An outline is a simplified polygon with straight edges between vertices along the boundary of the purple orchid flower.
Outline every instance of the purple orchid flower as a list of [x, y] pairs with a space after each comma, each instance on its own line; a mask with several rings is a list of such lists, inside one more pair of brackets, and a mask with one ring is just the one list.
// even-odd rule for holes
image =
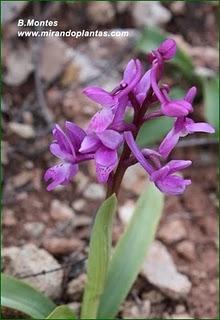
[[[191, 180], [184, 179], [178, 175], [175, 175], [174, 173], [187, 167], [191, 165], [191, 161], [175, 160], [171, 161], [162, 167], [159, 161], [159, 156], [157, 152], [153, 152], [154, 157], [158, 155], [157, 162], [153, 161], [157, 166], [157, 168], [148, 162], [146, 158], [146, 153], [140, 150], [135, 141], [133, 136], [131, 132], [125, 132], [124, 135], [127, 143], [133, 154], [145, 170], [150, 176], [150, 180], [154, 182], [159, 189], [166, 194], [175, 195], [182, 193], [185, 189], [185, 187], [191, 183]], [[149, 150], [147, 156], [150, 156]], [[159, 164], [159, 169], [158, 167]]]
[[[90, 124], [91, 131], [93, 128], [93, 126], [96, 127], [96, 122], [106, 122], [106, 118], [108, 117], [108, 123], [107, 128], [111, 123], [111, 128], [124, 129], [123, 119], [126, 108], [128, 104], [128, 94], [133, 90], [140, 80], [141, 76], [141, 69], [142, 69], [140, 61], [136, 59], [137, 60], [131, 59], [124, 70], [123, 79], [119, 85], [114, 89], [110, 93], [101, 88], [97, 87], [88, 87], [83, 90], [84, 94], [94, 101], [100, 104], [103, 108], [102, 110], [95, 114], [95, 116], [91, 119]], [[92, 123], [95, 122], [95, 124]]]
[[153, 181], [158, 188], [159, 189], [166, 194], [171, 195], [176, 195], [180, 194], [184, 192], [186, 187], [187, 186], [191, 184], [191, 180], [189, 179], [185, 179], [179, 175], [175, 173], [186, 168], [191, 165], [192, 161], [188, 160], [189, 161], [179, 160], [173, 160], [169, 162], [164, 166], [159, 169], [154, 171], [151, 175], [149, 180]]
[[66, 121], [65, 126], [65, 132], [58, 126], [60, 125], [55, 125], [53, 132], [54, 140], [50, 146], [51, 153], [61, 160], [61, 162], [47, 170], [44, 176], [45, 181], [47, 182], [52, 179], [52, 182], [48, 185], [47, 190], [50, 191], [59, 185], [63, 185], [67, 184], [78, 171], [78, 162], [91, 157], [92, 156], [80, 156], [78, 152], [82, 141], [86, 135], [84, 131], [73, 123]]
[[[169, 132], [161, 143], [159, 147], [159, 151], [163, 158], [167, 158], [178, 142], [180, 138], [196, 132], [213, 133], [215, 132], [214, 128], [210, 125], [208, 123], [202, 122], [195, 123], [193, 120], [187, 117], [180, 117], [175, 120], [173, 128]], [[188, 91], [184, 99], [186, 101], [190, 103], [192, 103], [196, 95], [197, 91], [195, 87], [191, 87]]]
[[157, 64], [155, 64], [151, 72], [151, 85], [155, 94], [160, 102], [161, 104], [161, 110], [164, 115], [172, 117], [176, 117], [187, 116], [189, 112], [190, 114], [193, 110], [191, 103], [185, 99], [180, 99], [172, 100], [169, 96], [166, 89], [160, 89], [157, 83]]
[[215, 132], [214, 128], [210, 125], [208, 123], [202, 122], [195, 123], [193, 120], [187, 117], [180, 117], [176, 119], [176, 120], [173, 127], [163, 140], [159, 147], [159, 153], [164, 157], [162, 158], [167, 158], [178, 142], [180, 138], [180, 137], [184, 137], [189, 134], [192, 134], [196, 132], [213, 133]]
[[96, 170], [97, 178], [100, 183], [104, 183], [107, 182], [110, 174], [114, 169], [117, 165], [118, 161], [117, 149], [118, 149], [123, 140], [122, 135], [117, 132], [113, 130], [102, 130], [104, 131], [99, 131], [88, 134], [83, 140], [81, 144], [80, 152], [84, 154], [89, 153], [95, 153], [94, 157], [96, 165]]

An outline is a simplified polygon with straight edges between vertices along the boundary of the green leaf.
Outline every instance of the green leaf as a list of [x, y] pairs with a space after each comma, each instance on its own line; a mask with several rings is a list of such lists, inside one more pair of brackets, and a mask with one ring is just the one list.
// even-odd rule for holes
[[162, 139], [168, 132], [172, 126], [173, 122], [171, 118], [165, 117], [160, 117], [162, 118], [157, 118], [146, 122], [142, 127], [138, 135], [137, 140], [138, 143], [140, 147], [147, 147], [145, 146], [150, 145], [154, 144]]
[[218, 136], [219, 128], [219, 79], [220, 78], [216, 77], [211, 79], [205, 78], [203, 80], [204, 102], [205, 106], [205, 115], [209, 123], [213, 125], [215, 127], [216, 131], [216, 135]]
[[2, 306], [18, 310], [36, 319], [44, 319], [56, 306], [51, 300], [27, 284], [15, 278], [5, 274], [1, 274], [1, 300]]
[[[161, 30], [159, 28], [153, 27], [147, 27], [149, 28], [145, 28], [137, 44], [137, 49], [146, 54], [147, 53], [158, 47], [162, 41], [169, 37], [169, 34], [165, 33]], [[182, 50], [178, 48], [177, 51], [176, 56], [170, 62], [177, 66], [181, 71], [187, 78], [195, 78], [196, 76], [194, 72], [194, 69], [193, 64], [190, 57]]]
[[87, 282], [84, 294], [83, 301], [81, 317], [83, 319], [94, 319], [96, 318], [100, 297], [103, 291], [104, 284], [106, 280], [106, 276], [108, 269], [109, 261], [111, 252], [112, 230], [113, 217], [116, 209], [117, 199], [115, 195], [113, 195], [103, 202], [97, 213], [93, 228], [90, 242], [90, 246], [88, 262], [87, 271]]
[[77, 319], [77, 318], [69, 307], [65, 305], [63, 305], [55, 308], [46, 319]]
[[109, 266], [109, 270], [104, 291], [102, 295], [99, 308], [98, 317], [102, 319], [109, 319], [114, 318], [118, 311], [120, 304], [124, 301], [142, 266], [150, 245], [154, 239], [156, 230], [161, 214], [163, 207], [163, 194], [151, 183], [147, 185], [147, 190], [143, 193], [139, 199], [133, 216], [125, 232], [122, 236], [117, 245]]

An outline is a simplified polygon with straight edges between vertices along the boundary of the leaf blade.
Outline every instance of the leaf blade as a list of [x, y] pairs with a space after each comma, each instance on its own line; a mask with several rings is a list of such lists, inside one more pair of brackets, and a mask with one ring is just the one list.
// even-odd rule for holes
[[218, 76], [215, 77], [210, 79], [206, 78], [202, 79], [203, 83], [204, 101], [205, 115], [208, 122], [214, 126], [216, 130], [216, 135], [218, 135], [219, 127], [219, 80]]
[[70, 308], [68, 306], [64, 305], [63, 305], [55, 308], [49, 315], [46, 319], [77, 319], [77, 318]]
[[[137, 207], [128, 227], [117, 244], [116, 248], [111, 260], [110, 264], [104, 292], [103, 293], [100, 302], [98, 317], [102, 319], [107, 318], [109, 319], [114, 318], [120, 305], [127, 295], [140, 270], [141, 266], [142, 265], [148, 249], [154, 237], [161, 213], [163, 205], [163, 195], [153, 184], [149, 184], [147, 190], [142, 194], [137, 203]], [[154, 208], [154, 217], [152, 214], [152, 208]], [[148, 228], [148, 233], [146, 233], [146, 228]]]
[[109, 198], [103, 202], [97, 213], [92, 232], [90, 243], [90, 247], [87, 270], [87, 277], [88, 277], [83, 299], [82, 309], [81, 314], [81, 319], [95, 319], [98, 307], [100, 297], [102, 293], [105, 281], [108, 268], [111, 251], [111, 240], [113, 217], [114, 213], [116, 209], [117, 199], [115, 195], [114, 195]]
[[51, 300], [27, 284], [11, 276], [5, 274], [1, 274], [1, 285], [2, 305], [6, 307], [18, 310], [36, 319], [45, 318], [56, 306]]

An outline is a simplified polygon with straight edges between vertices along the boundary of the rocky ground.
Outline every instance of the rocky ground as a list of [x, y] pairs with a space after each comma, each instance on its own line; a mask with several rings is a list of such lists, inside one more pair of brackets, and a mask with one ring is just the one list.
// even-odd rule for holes
[[[81, 93], [82, 88], [89, 84], [104, 86], [110, 90], [120, 78], [123, 67], [134, 54], [134, 47], [142, 27], [147, 24], [161, 26], [166, 30], [175, 34], [188, 51], [196, 65], [215, 72], [218, 63], [216, 47], [216, 2], [197, 4], [188, 4], [176, 0], [162, 6], [157, 2], [129, 2], [125, 1], [112, 4], [105, 2], [91, 2], [90, 4], [50, 3], [45, 4], [41, 16], [60, 20], [59, 29], [64, 30], [73, 29], [73, 20], [75, 29], [98, 28], [104, 29], [123, 28], [129, 29], [131, 35], [127, 38], [60, 39], [51, 37], [34, 45], [26, 39], [17, 40], [16, 18], [33, 16], [34, 9], [31, 4], [22, 3], [13, 12], [9, 10], [5, 16], [3, 32], [3, 49], [4, 81], [2, 106], [4, 135], [2, 156], [4, 178], [3, 213], [3, 265], [4, 271], [23, 279], [38, 288], [59, 303], [67, 303], [78, 312], [85, 282], [85, 264], [91, 227], [95, 213], [105, 194], [105, 187], [96, 183], [93, 165], [83, 166], [71, 185], [61, 187], [51, 193], [46, 192], [45, 185], [42, 176], [46, 168], [54, 163], [54, 159], [48, 151], [48, 145], [51, 140], [50, 132], [52, 123], [57, 122], [62, 124], [64, 120], [71, 120], [84, 127], [91, 116], [97, 110], [97, 106], [90, 103]], [[181, 146], [171, 156], [176, 159], [193, 159], [193, 167], [185, 171], [186, 177], [190, 177], [193, 183], [181, 197], [166, 197], [163, 216], [159, 226], [156, 239], [144, 264], [139, 276], [119, 313], [119, 318], [168, 318], [175, 319], [208, 318], [217, 318], [217, 194], [217, 153], [216, 144]], [[146, 176], [140, 167], [134, 166], [126, 174], [119, 197], [119, 207], [114, 226], [113, 242], [116, 243], [129, 220], [137, 198], [146, 183]], [[203, 117], [203, 105], [198, 103], [196, 115], [199, 120]], [[18, 318], [9, 312], [8, 318]]]

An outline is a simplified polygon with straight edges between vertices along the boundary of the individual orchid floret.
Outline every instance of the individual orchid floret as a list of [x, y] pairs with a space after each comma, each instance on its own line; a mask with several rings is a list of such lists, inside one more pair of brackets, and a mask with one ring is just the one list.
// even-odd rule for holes
[[[47, 188], [48, 192], [52, 190], [59, 185], [63, 185], [67, 184], [78, 171], [78, 162], [86, 158], [79, 155], [78, 151], [80, 147], [82, 141], [86, 135], [84, 131], [73, 123], [67, 121], [65, 124], [65, 132], [58, 126], [60, 125], [55, 125], [52, 133], [53, 133], [54, 140], [50, 146], [51, 153], [61, 160], [61, 162], [47, 170], [43, 178], [47, 181], [51, 181]], [[87, 157], [87, 158], [91, 158], [91, 156]]]
[[169, 96], [166, 89], [160, 89], [157, 83], [157, 78], [156, 80], [157, 74], [157, 65], [155, 64], [156, 65], [152, 68], [151, 75], [151, 85], [155, 94], [160, 102], [161, 104], [161, 110], [164, 115], [172, 117], [176, 117], [187, 116], [191, 111], [192, 113], [193, 109], [191, 103], [184, 98], [185, 99], [180, 99], [172, 100]]
[[191, 184], [191, 180], [189, 179], [185, 179], [178, 174], [174, 174], [179, 171], [184, 169], [191, 165], [192, 162], [190, 160], [186, 161], [182, 160], [173, 160], [169, 162], [164, 166], [159, 169], [154, 171], [150, 176], [150, 180], [154, 182], [157, 187], [163, 192], [166, 194], [171, 195], [176, 195], [180, 194], [184, 192], [186, 187], [187, 186]]
[[196, 133], [194, 132], [214, 133], [215, 131], [213, 127], [207, 123], [203, 122], [200, 122], [196, 123], [191, 119], [187, 117], [180, 117], [176, 119], [173, 127], [163, 140], [159, 147], [159, 153], [164, 157], [162, 158], [167, 158], [178, 142], [181, 137], [185, 137], [186, 135]]
[[[162, 167], [159, 161], [155, 156], [159, 155], [157, 152], [149, 153], [149, 150], [146, 152], [141, 151], [135, 142], [134, 138], [131, 132], [125, 132], [124, 136], [127, 143], [133, 154], [141, 165], [147, 172], [150, 176], [150, 180], [154, 182], [157, 187], [163, 192], [167, 194], [174, 195], [180, 194], [184, 192], [186, 186], [192, 182], [189, 180], [185, 180], [181, 176], [173, 174], [174, 173], [187, 167], [191, 164], [191, 161], [177, 160], [170, 161], [169, 163]], [[151, 153], [155, 158], [154, 165], [150, 164], [146, 159]]]
[[90, 153], [94, 153], [94, 157], [96, 165], [96, 172], [97, 178], [100, 183], [104, 183], [107, 182], [110, 174], [115, 168], [118, 162], [118, 157], [117, 150], [121, 144], [123, 140], [122, 135], [117, 132], [113, 130], [103, 130], [105, 131], [88, 134], [83, 140], [79, 151], [83, 154]]

